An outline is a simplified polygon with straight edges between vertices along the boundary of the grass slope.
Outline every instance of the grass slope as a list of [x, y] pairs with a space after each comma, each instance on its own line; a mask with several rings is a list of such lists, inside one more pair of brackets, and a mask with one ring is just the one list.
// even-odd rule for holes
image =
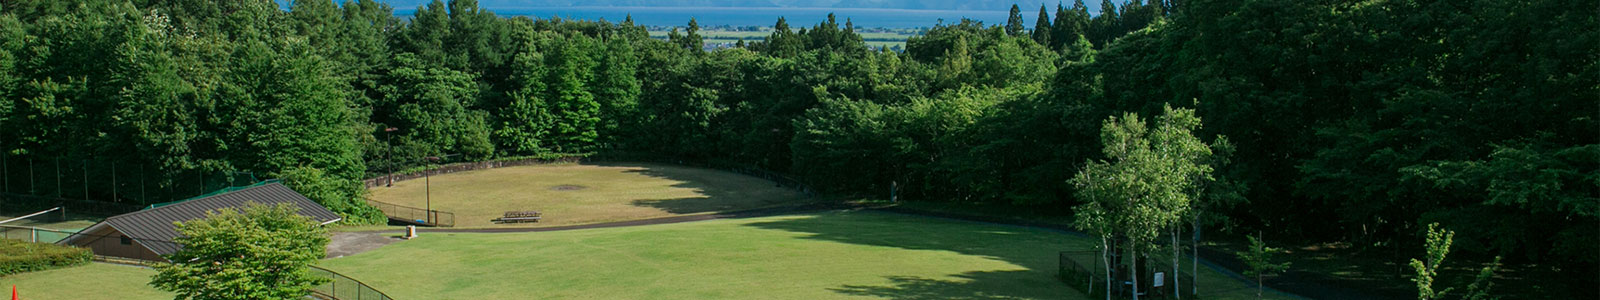
[[99, 263], [93, 263], [82, 266], [13, 275], [0, 278], [0, 289], [8, 289], [15, 284], [21, 300], [51, 300], [56, 299], [71, 300], [122, 299], [134, 300], [143, 299], [173, 299], [173, 294], [157, 290], [147, 284], [151, 276], [155, 274], [155, 270], [139, 267]]
[[[723, 171], [651, 164], [573, 164], [501, 168], [439, 175], [431, 178], [432, 209], [454, 213], [456, 227], [554, 226], [631, 220], [735, 210], [794, 203], [801, 198], [794, 190], [775, 186], [771, 181]], [[392, 187], [377, 187], [370, 190], [372, 200], [418, 207], [425, 207], [425, 180], [418, 179], [398, 182]], [[492, 219], [502, 216], [504, 211], [534, 210], [543, 212], [545, 218], [541, 222], [515, 225], [492, 224]], [[564, 191], [559, 186], [577, 186], [582, 188]]]
[[[828, 212], [815, 214], [711, 221], [632, 227], [514, 234], [434, 233], [365, 253], [323, 261], [321, 265], [361, 280], [399, 299], [470, 299], [549, 298], [558, 299], [792, 299], [869, 298], [922, 299], [1082, 299], [1086, 298], [1056, 279], [1057, 250], [1086, 248], [1093, 244], [1089, 239], [1047, 230], [873, 212]], [[1229, 294], [1211, 294], [1206, 298], [1244, 298], [1243, 284], [1209, 273], [1202, 276], [1203, 282], [1236, 292]]]

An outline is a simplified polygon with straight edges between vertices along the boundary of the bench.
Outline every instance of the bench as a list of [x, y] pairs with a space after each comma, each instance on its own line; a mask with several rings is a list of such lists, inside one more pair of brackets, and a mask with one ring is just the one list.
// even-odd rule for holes
[[492, 220], [493, 222], [500, 223], [510, 223], [533, 222], [537, 222], [542, 218], [542, 214], [537, 211], [508, 211], [503, 214], [503, 217]]

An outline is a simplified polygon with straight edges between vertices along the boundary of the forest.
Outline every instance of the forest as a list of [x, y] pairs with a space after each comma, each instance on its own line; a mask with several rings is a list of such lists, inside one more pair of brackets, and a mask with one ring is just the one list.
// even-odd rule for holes
[[1573, 274], [1593, 274], [1600, 248], [1600, 36], [1592, 2], [1575, 0], [1370, 1], [1210, 0], [1103, 2], [1096, 13], [1078, 2], [1013, 12], [1008, 24], [946, 21], [908, 41], [904, 52], [868, 49], [850, 20], [775, 20], [772, 36], [731, 49], [706, 51], [695, 19], [658, 41], [629, 19], [618, 22], [499, 16], [470, 0], [432, 1], [408, 17], [393, 16], [394, 7], [372, 1], [296, 0], [287, 11], [266, 0], [6, 0], [0, 14], [0, 150], [10, 157], [77, 158], [148, 164], [171, 175], [188, 170], [242, 171], [285, 180], [351, 220], [380, 221], [384, 218], [362, 202], [362, 179], [424, 164], [423, 157], [442, 156], [457, 162], [618, 152], [736, 163], [793, 175], [826, 194], [885, 199], [893, 186], [899, 199], [1013, 207], [1066, 216], [1082, 201], [1071, 177], [1102, 158], [1101, 127], [1113, 115], [1159, 116], [1169, 107], [1194, 110], [1197, 136], [1213, 147], [1213, 179], [1205, 189], [1195, 224], [1298, 240], [1341, 240], [1363, 247], [1416, 247], [1427, 223], [1455, 228], [1457, 250], [1505, 257], [1509, 263], [1571, 264]]

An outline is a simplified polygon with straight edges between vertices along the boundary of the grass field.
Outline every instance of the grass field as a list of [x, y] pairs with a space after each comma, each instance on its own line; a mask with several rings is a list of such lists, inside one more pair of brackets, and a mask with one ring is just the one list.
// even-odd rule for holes
[[[325, 261], [320, 265], [359, 279], [399, 299], [500, 299], [523, 298], [591, 299], [815, 299], [854, 298], [931, 299], [1086, 299], [1056, 278], [1057, 250], [1089, 248], [1090, 239], [1053, 231], [876, 212], [844, 211], [802, 215], [723, 220], [630, 227], [531, 233], [432, 233], [370, 252]], [[1207, 290], [1229, 290], [1225, 293], [1202, 293], [1209, 299], [1254, 298], [1254, 290], [1209, 271], [1201, 276]]]
[[134, 300], [145, 299], [173, 299], [173, 294], [157, 290], [147, 284], [156, 271], [147, 268], [99, 263], [92, 263], [88, 265], [68, 268], [26, 273], [0, 277], [0, 289], [8, 289], [15, 284], [21, 300], [79, 300], [122, 299]]
[[[370, 196], [372, 200], [417, 207], [425, 207], [425, 189], [431, 189], [432, 209], [454, 213], [456, 227], [553, 226], [631, 220], [726, 211], [795, 203], [802, 199], [798, 193], [763, 179], [722, 171], [651, 164], [569, 164], [502, 168], [438, 175], [426, 181], [421, 179], [396, 182], [394, 187], [372, 187]], [[490, 221], [510, 211], [540, 210], [545, 218], [539, 222], [512, 225], [494, 224]]]

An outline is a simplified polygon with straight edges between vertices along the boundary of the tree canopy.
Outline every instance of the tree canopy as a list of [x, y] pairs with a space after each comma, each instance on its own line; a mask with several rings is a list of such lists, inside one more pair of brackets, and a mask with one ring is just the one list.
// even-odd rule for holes
[[[1004, 25], [962, 20], [934, 24], [898, 53], [866, 46], [852, 21], [775, 19], [773, 33], [742, 48], [706, 49], [699, 20], [684, 20], [685, 29], [658, 41], [635, 23], [500, 16], [468, 0], [431, 1], [403, 19], [375, 0], [298, 0], [286, 11], [268, 1], [17, 1], [0, 5], [0, 128], [0, 152], [17, 159], [60, 157], [146, 164], [169, 175], [193, 170], [252, 172], [277, 177], [308, 174], [312, 168], [349, 186], [392, 167], [416, 166], [422, 157], [455, 154], [461, 160], [603, 152], [636, 153], [739, 164], [792, 175], [830, 193], [883, 198], [894, 183], [902, 199], [1010, 206], [1065, 216], [1101, 193], [1068, 183], [1075, 175], [1125, 159], [1104, 151], [1103, 120], [1131, 126], [1128, 113], [1152, 117], [1182, 110], [1207, 121], [1193, 136], [1228, 136], [1229, 155], [1194, 203], [1252, 203], [1199, 208], [1232, 228], [1260, 228], [1269, 236], [1348, 241], [1359, 247], [1417, 247], [1422, 224], [1437, 222], [1456, 229], [1459, 251], [1503, 255], [1513, 262], [1594, 264], [1600, 216], [1600, 123], [1593, 111], [1600, 89], [1599, 18], [1577, 0], [1332, 2], [1278, 0], [1106, 1], [1092, 15], [1081, 0], [1040, 13], [1029, 32], [1018, 6]], [[365, 211], [354, 197], [360, 187], [328, 189], [317, 198], [355, 220]], [[1153, 187], [1142, 194], [1176, 193]], [[175, 178], [152, 178], [170, 187]]]
[[252, 203], [241, 210], [229, 208], [207, 213], [207, 218], [177, 223], [177, 231], [182, 235], [174, 240], [184, 248], [166, 257], [173, 262], [155, 266], [158, 272], [152, 279], [151, 286], [177, 294], [177, 299], [297, 299], [306, 297], [314, 286], [327, 282], [328, 278], [311, 273], [307, 268], [325, 256], [329, 236], [325, 229], [309, 218], [296, 213], [297, 208], [290, 204], [269, 206]]

